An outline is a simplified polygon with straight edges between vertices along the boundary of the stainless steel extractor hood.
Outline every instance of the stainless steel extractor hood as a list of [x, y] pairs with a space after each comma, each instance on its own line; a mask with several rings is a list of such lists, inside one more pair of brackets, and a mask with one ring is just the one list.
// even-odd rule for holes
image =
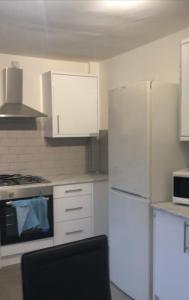
[[23, 89], [23, 70], [19, 68], [7, 68], [3, 70], [4, 86], [4, 103], [0, 108], [0, 117], [13, 117], [28, 118], [47, 117], [47, 115], [36, 110], [22, 103]]

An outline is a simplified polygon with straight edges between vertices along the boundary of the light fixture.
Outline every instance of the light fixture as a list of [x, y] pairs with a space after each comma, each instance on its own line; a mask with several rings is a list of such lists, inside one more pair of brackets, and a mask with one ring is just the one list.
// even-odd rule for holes
[[103, 5], [110, 8], [114, 9], [119, 8], [117, 9], [126, 8], [131, 8], [137, 6], [143, 2], [142, 0], [102, 0]]

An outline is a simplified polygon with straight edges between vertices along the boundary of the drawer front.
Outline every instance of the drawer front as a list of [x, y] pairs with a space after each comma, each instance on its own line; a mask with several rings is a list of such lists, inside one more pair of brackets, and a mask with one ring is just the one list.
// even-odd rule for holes
[[54, 198], [69, 197], [80, 195], [89, 194], [93, 193], [92, 192], [92, 185], [91, 183], [87, 183], [85, 184], [75, 184], [71, 185], [57, 186], [54, 187]]
[[92, 236], [92, 219], [90, 218], [87, 218], [83, 219], [71, 221], [67, 221], [58, 223], [55, 223], [55, 229], [54, 244], [56, 245], [64, 243], [66, 243], [83, 239], [87, 238]]
[[77, 219], [84, 218], [88, 217], [92, 215], [91, 208], [92, 196], [90, 195], [83, 195], [81, 196], [74, 197], [62, 198], [54, 199], [54, 218], [55, 222], [61, 222], [61, 221]]

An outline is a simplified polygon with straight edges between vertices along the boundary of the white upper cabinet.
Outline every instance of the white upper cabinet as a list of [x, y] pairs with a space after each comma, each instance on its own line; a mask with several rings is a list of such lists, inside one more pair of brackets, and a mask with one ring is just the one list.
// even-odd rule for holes
[[189, 141], [189, 40], [184, 40], [186, 41], [182, 41], [181, 48], [181, 95], [180, 122], [180, 139], [183, 140]]
[[97, 76], [88, 74], [68, 74], [52, 72], [48, 72], [43, 75], [43, 92], [44, 110], [48, 115], [45, 121], [45, 137], [85, 137], [98, 135], [98, 80]]

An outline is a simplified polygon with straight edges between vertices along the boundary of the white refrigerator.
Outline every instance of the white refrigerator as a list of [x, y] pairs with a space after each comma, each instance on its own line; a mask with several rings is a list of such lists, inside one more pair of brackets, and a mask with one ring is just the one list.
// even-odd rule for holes
[[124, 87], [118, 88], [110, 91], [109, 104], [109, 196], [109, 235], [110, 257], [110, 275], [112, 282], [133, 299], [138, 300], [151, 300], [152, 290], [152, 240], [151, 211], [150, 206], [151, 202], [171, 201], [172, 179], [172, 171], [188, 166], [187, 154], [188, 150], [188, 146], [179, 142], [178, 133], [178, 86], [174, 84], [141, 81], [139, 82], [127, 82]]

